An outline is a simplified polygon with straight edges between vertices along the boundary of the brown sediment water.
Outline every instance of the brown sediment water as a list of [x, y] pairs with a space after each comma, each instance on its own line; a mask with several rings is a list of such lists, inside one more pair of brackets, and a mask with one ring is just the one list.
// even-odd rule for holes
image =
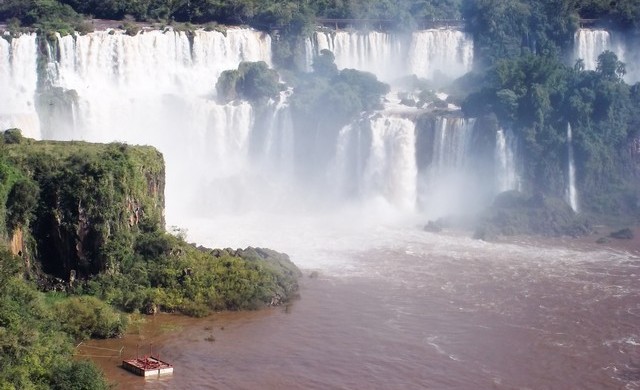
[[218, 313], [202, 320], [173, 315], [150, 316], [140, 330], [117, 340], [93, 341], [91, 345], [115, 349], [123, 347], [126, 357], [152, 345], [155, 351], [175, 366], [174, 375], [159, 379], [142, 379], [119, 368], [120, 359], [94, 358], [119, 389], [640, 389], [640, 259], [636, 254], [591, 246], [567, 248], [528, 243], [491, 244], [429, 234], [427, 240], [416, 234], [397, 244], [340, 253], [349, 267], [339, 270], [319, 270], [319, 276], [302, 280], [301, 298], [290, 305], [252, 312]]

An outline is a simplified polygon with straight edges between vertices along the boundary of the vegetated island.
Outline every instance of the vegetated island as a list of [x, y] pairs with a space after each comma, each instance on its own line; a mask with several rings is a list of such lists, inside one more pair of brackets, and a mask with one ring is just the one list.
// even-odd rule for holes
[[258, 248], [212, 250], [187, 243], [182, 236], [169, 234], [164, 227], [164, 194], [165, 170], [163, 156], [154, 147], [78, 142], [36, 141], [22, 137], [19, 129], [10, 129], [0, 135], [0, 376], [0, 389], [107, 389], [108, 385], [101, 372], [89, 362], [72, 360], [73, 342], [84, 339], [117, 337], [126, 330], [129, 313], [177, 312], [192, 316], [205, 316], [216, 310], [254, 309], [286, 303], [296, 294], [300, 272], [284, 253]]

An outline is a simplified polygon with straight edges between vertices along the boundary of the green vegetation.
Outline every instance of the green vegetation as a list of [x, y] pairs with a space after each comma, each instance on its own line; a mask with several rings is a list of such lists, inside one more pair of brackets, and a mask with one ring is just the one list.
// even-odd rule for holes
[[[96, 367], [84, 362], [70, 362], [71, 342], [91, 338], [117, 337], [124, 332], [128, 322], [127, 315], [118, 311], [153, 313], [160, 311], [176, 311], [195, 316], [204, 316], [215, 310], [253, 309], [284, 303], [295, 294], [300, 272], [286, 255], [265, 249], [227, 250], [212, 250], [185, 243], [184, 238], [165, 233], [163, 220], [164, 194], [164, 165], [162, 157], [154, 148], [121, 144], [98, 145], [81, 142], [34, 141], [22, 138], [18, 130], [12, 129], [0, 137], [0, 379], [0, 388], [14, 389], [102, 389], [107, 387]], [[36, 285], [41, 289], [49, 291], [46, 295], [36, 289]]]
[[[0, 146], [5, 157], [3, 185], [0, 192], [5, 207], [4, 240], [9, 241], [19, 233], [24, 242], [15, 251], [20, 251], [26, 259], [33, 260], [30, 273], [48, 288], [62, 289], [71, 293], [95, 296], [126, 311], [154, 312], [159, 310], [206, 314], [211, 310], [255, 308], [287, 300], [296, 290], [297, 270], [286, 256], [267, 250], [223, 251], [214, 256], [209, 249], [199, 249], [164, 231], [162, 218], [164, 203], [164, 166], [162, 156], [152, 147], [133, 147], [123, 144], [98, 145], [80, 142], [25, 141]], [[90, 296], [76, 301], [68, 301], [66, 305], [87, 307], [84, 323], [89, 324], [95, 321], [116, 330], [68, 330], [73, 334], [80, 333], [95, 337], [107, 337], [119, 333], [122, 327], [112, 314]]]
[[255, 102], [263, 102], [271, 98], [276, 98], [279, 92], [283, 90], [284, 86], [280, 83], [278, 73], [274, 70], [269, 68], [263, 60], [259, 62], [244, 62], [240, 63], [237, 70], [227, 70], [222, 73], [216, 85], [216, 89], [218, 93], [218, 98], [224, 102], [228, 102], [237, 99], [243, 99]]
[[[315, 128], [319, 126], [328, 129], [334, 129], [345, 125], [358, 114], [363, 111], [379, 108], [381, 104], [381, 97], [389, 91], [389, 86], [379, 81], [373, 74], [352, 69], [345, 69], [338, 71], [333, 53], [324, 49], [313, 61], [313, 72], [302, 76], [294, 82], [294, 94], [291, 99], [295, 117], [299, 124], [298, 128]], [[327, 117], [326, 112], [332, 112], [331, 116]]]
[[[91, 389], [100, 390], [109, 388], [103, 376], [95, 366], [87, 362], [72, 360], [72, 338], [64, 331], [57, 311], [47, 304], [43, 293], [36, 290], [35, 286], [25, 280], [23, 276], [25, 270], [23, 261], [0, 247], [0, 389]], [[72, 318], [75, 313], [64, 310], [60, 311], [68, 318]]]
[[563, 174], [567, 160], [567, 125], [571, 123], [578, 176], [584, 210], [599, 214], [630, 216], [639, 214], [637, 198], [640, 190], [634, 177], [637, 168], [634, 163], [633, 150], [629, 146], [638, 135], [637, 123], [640, 123], [640, 114], [635, 108], [640, 100], [638, 85], [630, 86], [623, 82], [624, 66], [612, 52], [605, 52], [599, 58], [597, 71], [583, 71], [579, 65], [573, 68], [564, 65], [554, 56], [523, 55], [512, 60], [498, 60], [487, 72], [475, 91], [468, 96], [462, 107], [468, 116], [496, 115], [502, 125], [512, 128], [524, 145], [525, 180], [533, 186], [532, 190], [561, 197], [564, 190]]

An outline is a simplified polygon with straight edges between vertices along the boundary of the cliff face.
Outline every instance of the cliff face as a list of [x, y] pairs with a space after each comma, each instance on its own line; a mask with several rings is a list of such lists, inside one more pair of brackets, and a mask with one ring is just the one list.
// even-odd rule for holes
[[[22, 219], [12, 224], [7, 217], [5, 239], [11, 242], [11, 250], [26, 260], [35, 259], [44, 272], [65, 280], [69, 279], [71, 274], [84, 278], [114, 268], [122, 255], [125, 248], [130, 247], [139, 233], [163, 229], [164, 223], [164, 163], [162, 155], [152, 147], [117, 144], [102, 145], [76, 142], [33, 141], [24, 139], [20, 142], [0, 145], [6, 164], [12, 167], [16, 177], [7, 187], [15, 187], [17, 183], [24, 181], [36, 184], [31, 192], [35, 199], [34, 204]], [[6, 199], [0, 207], [9, 206]]]

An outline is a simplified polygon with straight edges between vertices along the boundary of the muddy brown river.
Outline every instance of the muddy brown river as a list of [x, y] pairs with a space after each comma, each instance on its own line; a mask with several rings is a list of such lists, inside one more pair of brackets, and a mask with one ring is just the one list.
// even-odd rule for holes
[[[341, 232], [332, 239], [333, 246], [324, 245], [331, 237], [296, 231], [305, 247], [272, 237], [272, 248], [280, 244], [308, 274], [315, 269], [317, 277], [304, 276], [299, 299], [290, 305], [254, 312], [220, 313], [201, 320], [169, 315], [150, 317], [125, 338], [90, 343], [95, 347], [122, 350], [124, 358], [146, 353], [149, 346], [176, 367], [173, 375], [164, 378], [142, 379], [119, 368], [120, 358], [93, 357], [120, 389], [640, 389], [640, 259], [637, 252], [605, 248], [576, 241], [548, 243], [518, 242], [491, 244], [454, 235], [426, 233], [413, 228], [378, 229], [368, 232]], [[259, 236], [244, 228], [242, 237], [260, 243]], [[233, 233], [224, 238], [233, 242]]]

